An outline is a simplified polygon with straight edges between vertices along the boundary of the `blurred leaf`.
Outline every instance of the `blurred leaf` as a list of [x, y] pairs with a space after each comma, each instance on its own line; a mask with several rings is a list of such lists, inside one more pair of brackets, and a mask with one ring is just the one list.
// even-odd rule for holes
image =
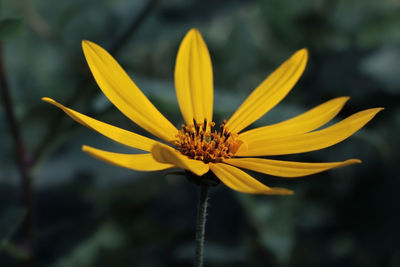
[[393, 8], [394, 12], [385, 12], [385, 13], [373, 16], [369, 16], [368, 20], [359, 32], [358, 37], [361, 45], [367, 47], [376, 47], [377, 45], [388, 44], [392, 43], [397, 45], [400, 41], [398, 30], [400, 23], [400, 11]]
[[0, 40], [9, 39], [17, 36], [23, 32], [24, 28], [24, 22], [22, 18], [7, 18], [0, 21]]
[[280, 263], [288, 263], [295, 242], [293, 233], [295, 225], [294, 212], [299, 202], [300, 195], [298, 191], [297, 194], [291, 197], [269, 198], [265, 197], [259, 198], [253, 196], [243, 195], [238, 195], [238, 198], [246, 212], [249, 219], [256, 231], [260, 242], [265, 248], [273, 252]]
[[31, 254], [22, 247], [21, 247], [10, 242], [5, 242], [2, 248], [6, 253], [6, 254], [19, 261], [24, 261], [28, 260], [31, 256]]
[[383, 84], [382, 89], [391, 94], [398, 94], [400, 90], [400, 69], [397, 67], [400, 60], [400, 50], [393, 47], [386, 46], [388, 47], [383, 47], [375, 51], [368, 56], [364, 58], [360, 65], [361, 71], [377, 80], [378, 81]]
[[11, 207], [1, 214], [0, 219], [0, 251], [5, 245], [9, 239], [18, 228], [22, 222], [23, 219], [25, 215], [25, 211], [23, 208], [19, 207]]
[[103, 250], [109, 250], [120, 247], [125, 241], [125, 238], [123, 234], [118, 228], [118, 226], [111, 222], [106, 222], [100, 226], [98, 230], [91, 236], [79, 245], [76, 246], [71, 252], [60, 259], [58, 261], [54, 266], [58, 267], [79, 266], [91, 266], [96, 260], [99, 252]]

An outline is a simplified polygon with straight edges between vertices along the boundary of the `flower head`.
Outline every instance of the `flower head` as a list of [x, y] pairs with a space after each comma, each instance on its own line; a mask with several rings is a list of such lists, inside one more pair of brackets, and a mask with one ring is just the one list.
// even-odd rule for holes
[[335, 98], [291, 119], [274, 124], [245, 131], [242, 131], [266, 113], [276, 105], [289, 93], [304, 71], [308, 56], [306, 48], [299, 50], [272, 73], [255, 89], [230, 118], [217, 125], [213, 120], [213, 74], [210, 56], [206, 45], [201, 35], [196, 29], [192, 29], [185, 36], [178, 51], [175, 68], [175, 88], [180, 109], [185, 123], [179, 130], [166, 118], [157, 109], [140, 90], [110, 54], [99, 46], [89, 41], [83, 41], [82, 46], [87, 62], [96, 81], [100, 88], [107, 97], [121, 112], [138, 125], [162, 141], [157, 141], [99, 121], [66, 107], [47, 97], [42, 100], [57, 106], [76, 121], [124, 145], [146, 151], [140, 154], [124, 154], [106, 151], [84, 145], [83, 150], [93, 156], [115, 165], [140, 171], [155, 171], [176, 167], [184, 169], [201, 178], [210, 171], [227, 186], [240, 192], [256, 194], [291, 194], [293, 191], [283, 188], [271, 188], [261, 183], [239, 168], [246, 169], [275, 176], [292, 178], [310, 175], [330, 169], [362, 162], [356, 158], [340, 162], [312, 163], [285, 161], [261, 158], [259, 156], [283, 155], [307, 152], [326, 148], [342, 141], [352, 135], [372, 119], [383, 108], [373, 108], [356, 113], [329, 127], [318, 129], [335, 117], [349, 98], [345, 97]]

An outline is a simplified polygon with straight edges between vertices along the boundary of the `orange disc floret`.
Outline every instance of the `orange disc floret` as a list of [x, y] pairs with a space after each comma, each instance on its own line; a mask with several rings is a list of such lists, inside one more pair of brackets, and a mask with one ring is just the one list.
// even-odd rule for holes
[[215, 129], [215, 123], [213, 122], [207, 123], [206, 119], [202, 122], [199, 123], [193, 118], [193, 124], [187, 125], [182, 124], [182, 128], [178, 131], [177, 138], [174, 142], [174, 144], [181, 153], [188, 156], [188, 157], [196, 160], [200, 160], [206, 163], [213, 162], [221, 162], [225, 159], [231, 158], [236, 152], [242, 143], [243, 142], [237, 139], [238, 135], [229, 131], [226, 126], [226, 122], [225, 119], [218, 129]]

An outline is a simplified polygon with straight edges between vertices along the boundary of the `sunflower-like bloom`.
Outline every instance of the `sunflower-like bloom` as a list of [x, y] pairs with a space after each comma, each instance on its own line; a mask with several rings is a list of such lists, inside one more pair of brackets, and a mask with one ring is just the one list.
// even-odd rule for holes
[[293, 191], [283, 188], [271, 188], [261, 183], [239, 168], [245, 169], [275, 176], [292, 178], [314, 174], [330, 169], [362, 162], [356, 158], [340, 162], [314, 163], [284, 161], [263, 158], [267, 156], [294, 154], [318, 150], [337, 144], [352, 135], [373, 118], [383, 108], [372, 108], [356, 113], [329, 127], [319, 129], [337, 115], [349, 97], [339, 97], [323, 103], [300, 115], [278, 123], [244, 131], [243, 130], [257, 120], [276, 105], [289, 93], [304, 71], [308, 56], [306, 48], [299, 50], [272, 73], [253, 91], [230, 118], [217, 125], [213, 122], [213, 74], [211, 61], [208, 49], [201, 35], [196, 29], [192, 29], [185, 36], [179, 48], [176, 60], [174, 79], [177, 98], [184, 122], [179, 130], [165, 117], [156, 108], [140, 90], [111, 55], [101, 47], [89, 41], [82, 41], [83, 51], [92, 73], [99, 87], [110, 101], [126, 116], [135, 123], [162, 141], [157, 141], [94, 119], [64, 106], [49, 98], [42, 99], [58, 107], [77, 122], [121, 144], [144, 151], [140, 154], [124, 154], [106, 151], [84, 145], [82, 149], [94, 157], [115, 165], [139, 171], [157, 171], [176, 167], [184, 169], [201, 178], [212, 173], [227, 186], [237, 191], [253, 194], [292, 194]]

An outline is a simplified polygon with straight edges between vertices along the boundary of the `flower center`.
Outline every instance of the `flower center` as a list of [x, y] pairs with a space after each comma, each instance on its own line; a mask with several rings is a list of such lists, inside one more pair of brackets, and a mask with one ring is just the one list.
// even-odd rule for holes
[[188, 157], [196, 160], [200, 160], [206, 163], [211, 162], [222, 162], [223, 159], [231, 158], [236, 152], [242, 143], [243, 142], [237, 139], [238, 135], [234, 133], [229, 132], [225, 124], [226, 124], [225, 119], [218, 129], [214, 129], [215, 123], [211, 122], [207, 124], [207, 120], [204, 118], [204, 122], [198, 123], [193, 118], [193, 124], [186, 125], [182, 124], [182, 129], [178, 131], [177, 138], [174, 142], [180, 152]]

